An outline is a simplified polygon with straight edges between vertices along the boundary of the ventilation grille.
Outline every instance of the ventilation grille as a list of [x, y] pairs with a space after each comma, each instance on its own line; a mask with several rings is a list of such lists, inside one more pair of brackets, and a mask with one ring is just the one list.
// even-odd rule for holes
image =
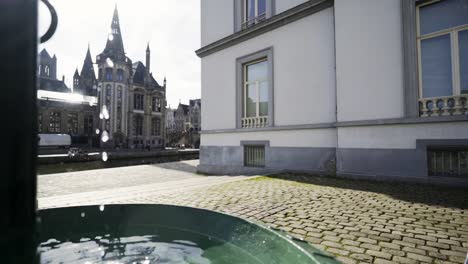
[[247, 167], [265, 167], [265, 146], [244, 146], [244, 165]]
[[459, 150], [437, 149], [429, 149], [427, 153], [428, 153], [428, 172], [429, 176], [436, 176], [455, 177], [468, 178], [468, 149]]

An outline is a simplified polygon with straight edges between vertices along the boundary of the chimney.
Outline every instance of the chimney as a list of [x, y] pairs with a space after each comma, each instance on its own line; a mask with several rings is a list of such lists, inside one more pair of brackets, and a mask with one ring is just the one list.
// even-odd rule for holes
[[65, 75], [63, 75], [62, 78], [62, 82], [65, 82]]

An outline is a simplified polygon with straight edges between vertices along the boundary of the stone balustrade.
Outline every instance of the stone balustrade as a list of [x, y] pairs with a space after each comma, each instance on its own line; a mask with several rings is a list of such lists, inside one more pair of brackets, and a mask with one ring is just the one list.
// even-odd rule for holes
[[427, 98], [423, 98], [419, 99], [419, 109], [421, 117], [440, 116], [463, 115], [468, 113], [468, 94], [461, 94], [463, 95], [451, 96], [437, 97]]
[[241, 120], [242, 128], [259, 128], [266, 127], [268, 124], [268, 116], [261, 116], [259, 117], [252, 117], [242, 118]]

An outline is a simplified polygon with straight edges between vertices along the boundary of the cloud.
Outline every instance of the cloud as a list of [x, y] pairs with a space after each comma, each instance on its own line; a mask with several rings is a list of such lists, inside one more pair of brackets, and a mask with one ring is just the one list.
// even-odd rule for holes
[[[89, 42], [93, 59], [103, 51], [110, 28], [114, 7], [117, 3], [125, 50], [128, 56], [134, 61], [145, 61], [145, 53], [147, 42], [150, 41], [151, 56], [151, 71], [160, 84], [167, 75], [168, 86], [167, 95], [169, 104], [174, 108], [180, 100], [187, 103], [189, 99], [200, 98], [200, 60], [195, 54], [195, 50], [200, 48], [200, 2], [192, 0], [87, 0], [73, 1], [51, 0], [52, 5], [56, 8], [59, 18], [59, 25], [53, 38], [44, 44], [40, 45], [40, 49], [45, 48], [52, 54], [56, 54], [58, 61], [58, 78], [65, 74], [67, 86], [71, 87], [73, 74], [77, 66], [80, 70], [86, 53]], [[49, 15], [45, 7], [41, 5], [39, 11], [39, 32], [44, 33], [50, 21]]]

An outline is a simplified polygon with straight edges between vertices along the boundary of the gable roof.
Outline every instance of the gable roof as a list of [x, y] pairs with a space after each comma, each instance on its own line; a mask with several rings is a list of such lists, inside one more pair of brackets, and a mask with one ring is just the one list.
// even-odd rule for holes
[[[133, 63], [132, 67], [133, 69], [132, 82], [144, 86], [145, 84], [146, 72], [146, 68], [144, 64], [140, 61]], [[151, 74], [149, 75], [150, 79], [150, 87], [153, 88], [161, 88], [161, 87]]]

